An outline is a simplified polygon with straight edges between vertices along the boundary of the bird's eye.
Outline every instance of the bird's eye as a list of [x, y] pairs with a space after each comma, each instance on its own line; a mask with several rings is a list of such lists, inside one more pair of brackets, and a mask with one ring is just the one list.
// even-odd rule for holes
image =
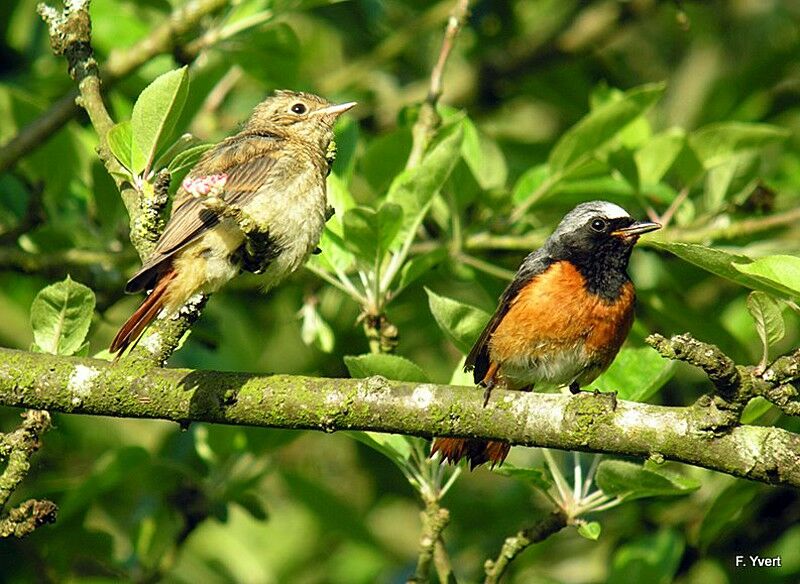
[[591, 221], [590, 226], [592, 230], [601, 233], [605, 231], [607, 227], [607, 221], [601, 218], [596, 218]]
[[307, 109], [305, 105], [302, 103], [296, 103], [291, 107], [291, 111], [296, 114], [300, 115], [306, 113]]

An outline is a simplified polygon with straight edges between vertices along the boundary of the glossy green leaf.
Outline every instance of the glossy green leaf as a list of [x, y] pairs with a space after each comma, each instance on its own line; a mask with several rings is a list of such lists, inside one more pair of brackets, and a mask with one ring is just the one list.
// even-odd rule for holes
[[347, 432], [347, 435], [379, 452], [391, 460], [399, 467], [404, 470], [407, 466], [407, 462], [411, 454], [412, 447], [410, 442], [413, 438], [401, 435], [372, 432], [362, 432]]
[[578, 534], [587, 539], [594, 541], [598, 540], [601, 534], [602, 527], [600, 523], [596, 521], [590, 522], [579, 523], [577, 530]]
[[31, 321], [36, 347], [43, 352], [59, 355], [73, 355], [82, 348], [92, 319], [95, 303], [95, 297], [92, 290], [68, 277], [64, 280], [46, 287], [37, 294], [31, 307]]
[[615, 391], [621, 399], [645, 402], [670, 380], [674, 372], [675, 363], [662, 357], [653, 349], [649, 347], [625, 347], [619, 353], [607, 371], [587, 388], [610, 392]]
[[455, 345], [464, 353], [468, 353], [491, 316], [483, 310], [437, 294], [426, 288], [430, 309], [438, 325]]
[[761, 124], [737, 122], [721, 122], [702, 127], [688, 136], [689, 144], [705, 168], [711, 168], [728, 160], [733, 154], [747, 150], [759, 149], [771, 143], [783, 141], [789, 136], [789, 132], [778, 127], [765, 124]]
[[344, 234], [344, 241], [349, 250], [371, 263], [382, 257], [396, 236], [403, 223], [403, 210], [399, 205], [385, 202], [377, 211], [367, 207], [358, 207], [348, 210], [343, 218]]
[[310, 302], [306, 302], [300, 312], [302, 321], [301, 330], [301, 338], [306, 345], [314, 345], [322, 351], [330, 354], [333, 350], [335, 342], [335, 336], [333, 331], [329, 324], [324, 320], [320, 314], [315, 303]]
[[481, 189], [486, 190], [502, 188], [505, 184], [508, 173], [504, 155], [495, 141], [481, 133], [470, 119], [466, 119], [462, 121], [464, 133], [461, 151], [465, 161]]
[[672, 128], [664, 132], [654, 135], [639, 149], [633, 154], [638, 170], [640, 180], [643, 185], [649, 185], [658, 184], [676, 160], [686, 142], [686, 135], [684, 130], [680, 128]]
[[428, 377], [420, 367], [408, 359], [396, 355], [371, 353], [357, 356], [345, 356], [344, 361], [352, 378], [363, 378], [375, 375], [380, 375], [392, 380], [412, 382], [429, 382]]
[[606, 495], [620, 497], [626, 500], [630, 500], [648, 497], [682, 495], [696, 490], [700, 487], [700, 483], [693, 479], [670, 471], [664, 468], [648, 468], [638, 464], [617, 460], [604, 460], [599, 464], [595, 479], [596, 484]]
[[767, 363], [769, 352], [769, 348], [783, 338], [785, 334], [785, 326], [781, 307], [776, 300], [763, 292], [755, 291], [749, 294], [747, 300], [747, 308], [753, 318], [756, 330], [762, 345], [763, 352], [762, 365]]
[[735, 481], [721, 491], [708, 509], [700, 527], [698, 539], [698, 545], [702, 550], [706, 550], [712, 544], [719, 539], [722, 534], [732, 529], [741, 521], [745, 520], [748, 515], [747, 510], [753, 500], [761, 490], [760, 484], [744, 481]]
[[554, 485], [549, 475], [544, 469], [519, 467], [505, 461], [504, 465], [491, 469], [494, 473], [498, 474], [528, 483], [541, 491], [546, 492]]
[[737, 262], [732, 265], [740, 273], [749, 275], [768, 286], [777, 288], [790, 296], [800, 296], [800, 257], [787, 255], [774, 255], [759, 258], [749, 263], [742, 264]]
[[525, 200], [535, 193], [550, 176], [550, 171], [548, 165], [542, 164], [528, 169], [517, 181], [512, 191], [512, 202], [519, 203]]
[[665, 529], [655, 534], [640, 536], [636, 539], [619, 547], [615, 553], [613, 558], [610, 572], [607, 579], [607, 584], [629, 584], [633, 582], [652, 584], [670, 584], [673, 580], [681, 561], [685, 545], [683, 538], [676, 532]]
[[114, 125], [108, 132], [106, 138], [108, 146], [112, 153], [117, 159], [126, 169], [130, 170], [132, 166], [132, 135], [131, 122], [127, 120]]
[[417, 228], [427, 213], [433, 198], [439, 191], [458, 161], [463, 137], [463, 123], [457, 122], [441, 130], [436, 142], [429, 150], [418, 167], [404, 171], [395, 178], [387, 195], [387, 201], [401, 206], [403, 211], [402, 227], [398, 232], [392, 247], [398, 247], [406, 243], [408, 239], [413, 238]]
[[742, 424], [751, 424], [758, 420], [762, 416], [769, 411], [774, 408], [773, 404], [761, 396], [757, 396], [748, 402], [741, 414], [740, 420]]
[[659, 83], [640, 86], [625, 93], [621, 100], [609, 102], [595, 109], [564, 134], [550, 153], [549, 162], [551, 173], [562, 173], [591, 155], [621, 132], [627, 125], [646, 112], [660, 97], [664, 90], [664, 84]]
[[400, 279], [397, 287], [394, 292], [395, 296], [416, 280], [447, 258], [448, 254], [445, 248], [441, 247], [424, 254], [413, 257], [405, 263], [400, 273]]
[[[648, 245], [667, 251], [688, 262], [717, 275], [754, 290], [758, 290], [782, 297], [793, 297], [800, 294], [800, 269], [796, 265], [800, 259], [793, 256], [770, 256], [754, 261], [745, 256], [695, 244], [659, 241], [654, 239], [648, 241]], [[786, 273], [776, 272], [776, 268], [785, 268], [790, 272]]]
[[175, 128], [186, 100], [189, 88], [188, 69], [184, 67], [161, 75], [142, 91], [134, 106], [131, 119], [132, 141], [131, 170], [137, 175], [149, 172], [158, 151], [166, 146]]

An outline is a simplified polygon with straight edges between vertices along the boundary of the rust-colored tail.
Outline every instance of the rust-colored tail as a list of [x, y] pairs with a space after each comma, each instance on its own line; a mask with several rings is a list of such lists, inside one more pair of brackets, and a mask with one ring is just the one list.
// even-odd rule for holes
[[147, 326], [153, 321], [164, 306], [166, 292], [170, 283], [178, 273], [173, 269], [161, 275], [154, 288], [141, 305], [126, 322], [119, 331], [112, 342], [109, 351], [113, 353], [118, 353], [117, 357], [123, 354], [126, 350], [135, 346]]
[[477, 439], [451, 438], [436, 438], [433, 443], [431, 451], [431, 457], [437, 452], [441, 452], [442, 461], [456, 463], [463, 458], [468, 458], [470, 469], [491, 461], [491, 468], [497, 465], [501, 465], [509, 453], [510, 444], [500, 441], [489, 441]]

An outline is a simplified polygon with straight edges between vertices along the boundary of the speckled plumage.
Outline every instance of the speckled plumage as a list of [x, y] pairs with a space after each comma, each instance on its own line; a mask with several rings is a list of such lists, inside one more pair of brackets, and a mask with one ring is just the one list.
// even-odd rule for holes
[[[135, 343], [144, 328], [139, 320], [174, 314], [193, 294], [214, 292], [239, 273], [243, 266], [242, 254], [248, 236], [237, 221], [214, 210], [201, 195], [184, 187], [209, 176], [220, 177], [224, 185], [218, 197], [223, 205], [242, 211], [269, 243], [262, 259], [264, 288], [269, 289], [302, 265], [318, 243], [324, 226], [327, 205], [325, 184], [329, 168], [328, 153], [333, 137], [333, 124], [338, 116], [355, 104], [336, 106], [313, 94], [281, 90], [258, 105], [240, 133], [224, 140], [206, 153], [192, 170], [176, 194], [171, 217], [151, 256], [127, 284], [125, 291], [160, 290], [158, 311], [145, 303], [122, 328], [112, 344], [111, 352], [121, 352]], [[159, 288], [159, 282], [169, 276], [169, 286]]]

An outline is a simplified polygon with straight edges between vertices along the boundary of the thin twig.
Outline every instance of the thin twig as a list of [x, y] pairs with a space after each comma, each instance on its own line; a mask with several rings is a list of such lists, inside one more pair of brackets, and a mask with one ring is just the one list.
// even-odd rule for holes
[[431, 73], [428, 93], [426, 99], [421, 106], [418, 118], [412, 130], [413, 139], [412, 148], [405, 168], [413, 168], [421, 162], [424, 153], [441, 121], [442, 120], [435, 109], [442, 94], [444, 69], [455, 42], [456, 38], [468, 16], [469, 0], [456, 0], [449, 17], [439, 55]]
[[495, 560], [486, 560], [484, 567], [486, 576], [484, 582], [486, 584], [498, 584], [512, 561], [523, 551], [531, 545], [543, 541], [567, 526], [567, 517], [561, 509], [555, 509], [538, 523], [519, 532], [515, 535], [506, 539], [499, 554]]

